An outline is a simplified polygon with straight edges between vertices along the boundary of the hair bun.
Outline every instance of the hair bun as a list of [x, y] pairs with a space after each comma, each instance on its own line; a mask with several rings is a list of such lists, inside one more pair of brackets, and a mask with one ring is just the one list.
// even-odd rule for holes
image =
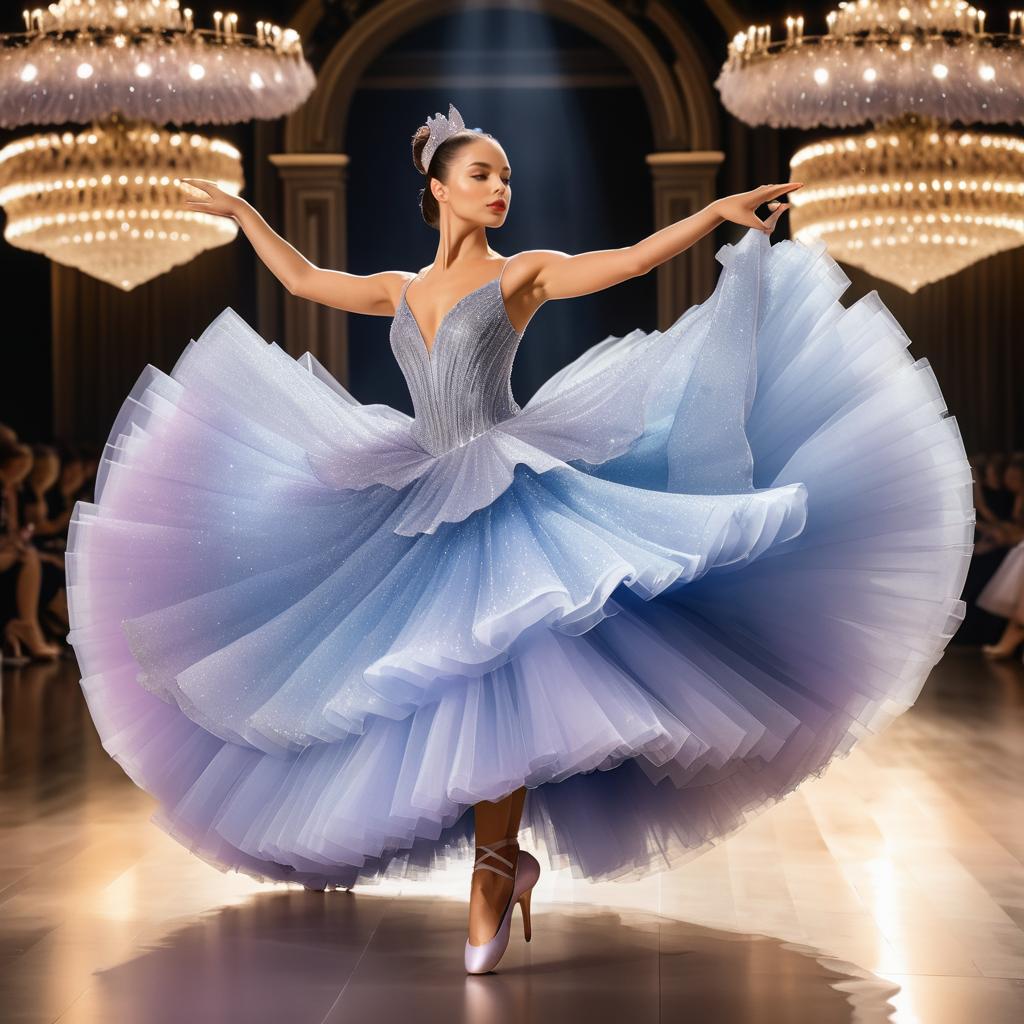
[[413, 162], [416, 169], [421, 175], [426, 176], [427, 170], [422, 165], [422, 154], [426, 144], [430, 136], [430, 128], [425, 124], [420, 126], [412, 138]]

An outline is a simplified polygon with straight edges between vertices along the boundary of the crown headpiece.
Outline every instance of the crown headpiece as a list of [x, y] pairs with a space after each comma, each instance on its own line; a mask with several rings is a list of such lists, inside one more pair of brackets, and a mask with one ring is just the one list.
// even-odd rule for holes
[[431, 159], [438, 146], [448, 138], [459, 131], [465, 130], [465, 125], [462, 117], [458, 110], [450, 103], [447, 118], [438, 111], [434, 117], [427, 116], [426, 123], [430, 133], [421, 153], [421, 165], [423, 172], [427, 173]]

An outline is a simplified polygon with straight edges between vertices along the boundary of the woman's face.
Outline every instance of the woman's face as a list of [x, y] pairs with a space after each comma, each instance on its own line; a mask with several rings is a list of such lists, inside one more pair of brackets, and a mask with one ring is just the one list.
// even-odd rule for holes
[[1019, 465], [1011, 465], [1005, 470], [1004, 477], [1004, 484], [1007, 489], [1016, 493], [1020, 492], [1024, 483], [1024, 473]]
[[985, 478], [987, 486], [993, 489], [999, 489], [1003, 487], [1002, 472], [1001, 466], [997, 463], [990, 461], [986, 466]]
[[446, 200], [452, 216], [486, 227], [500, 227], [506, 219], [511, 200], [510, 167], [503, 148], [492, 140], [481, 138], [461, 148], [449, 173], [448, 181], [443, 184], [435, 179], [431, 179], [431, 188], [443, 211]]

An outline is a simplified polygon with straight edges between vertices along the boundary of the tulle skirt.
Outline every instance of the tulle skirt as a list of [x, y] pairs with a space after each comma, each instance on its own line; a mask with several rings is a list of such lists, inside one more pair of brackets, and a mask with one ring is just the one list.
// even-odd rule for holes
[[473, 805], [527, 786], [523, 840], [582, 878], [632, 878], [701, 853], [910, 708], [965, 612], [960, 597], [973, 545], [972, 473], [928, 360], [911, 358], [908, 338], [874, 291], [846, 308], [838, 301], [850, 281], [824, 250], [751, 232], [716, 255], [724, 269], [714, 294], [665, 331], [606, 338], [551, 378], [515, 417], [447, 459], [409, 458], [406, 416], [385, 406], [361, 405], [308, 354], [296, 361], [227, 308], [167, 375], [148, 365], [112, 426], [92, 502], [75, 505], [66, 555], [71, 633], [90, 710], [106, 750], [159, 804], [153, 820], [210, 864], [266, 879], [345, 884], [426, 872], [473, 844]]

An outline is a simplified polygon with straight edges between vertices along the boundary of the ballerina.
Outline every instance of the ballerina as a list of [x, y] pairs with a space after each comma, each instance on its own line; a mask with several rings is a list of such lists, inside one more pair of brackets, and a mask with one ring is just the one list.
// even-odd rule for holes
[[[236, 220], [263, 261], [292, 295], [347, 311], [391, 317], [391, 348], [409, 386], [415, 415], [359, 402], [308, 353], [296, 361], [227, 308], [183, 354], [169, 376], [147, 366], [112, 429], [93, 504], [76, 507], [69, 544], [69, 605], [84, 687], [107, 749], [162, 803], [156, 821], [215, 866], [324, 889], [399, 871], [412, 876], [475, 846], [464, 962], [470, 974], [494, 969], [508, 944], [513, 908], [521, 907], [525, 938], [540, 862], [518, 844], [525, 825], [552, 860], [587, 878], [631, 878], [706, 850], [910, 706], [965, 610], [960, 595], [974, 537], [970, 465], [927, 362], [907, 355], [909, 341], [874, 293], [846, 310], [836, 299], [850, 282], [822, 247], [767, 241], [798, 182], [765, 185], [724, 199], [629, 246], [574, 255], [542, 249], [501, 256], [486, 238], [511, 212], [511, 159], [493, 136], [470, 130], [453, 106], [414, 133], [413, 162], [426, 180], [420, 210], [440, 239], [430, 266], [360, 276], [313, 266], [244, 202], [206, 179], [181, 179], [204, 196], [183, 201], [186, 209]], [[728, 220], [750, 230], [716, 254], [724, 269], [713, 294], [664, 331], [605, 338], [555, 374], [520, 408], [509, 387], [513, 358], [531, 319], [543, 302], [588, 294], [651, 271]]]

